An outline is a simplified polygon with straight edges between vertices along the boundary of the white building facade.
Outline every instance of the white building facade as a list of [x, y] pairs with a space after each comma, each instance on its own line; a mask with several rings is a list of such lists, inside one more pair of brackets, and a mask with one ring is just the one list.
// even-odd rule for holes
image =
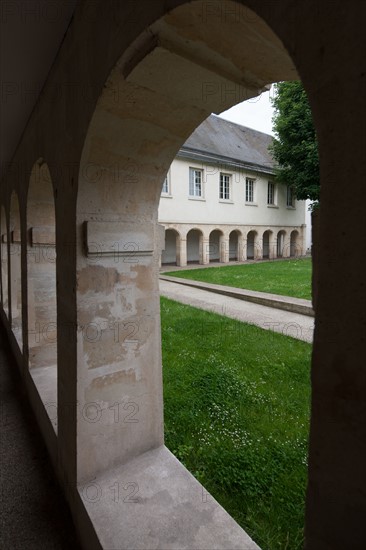
[[212, 261], [223, 262], [293, 257], [304, 255], [306, 250], [306, 201], [297, 201], [291, 188], [276, 182], [274, 176], [274, 163], [268, 151], [272, 136], [232, 123], [211, 115], [188, 139], [172, 164], [163, 185], [159, 209], [159, 223], [165, 227], [165, 249], [162, 254], [162, 264], [184, 266], [191, 263], [208, 264]]

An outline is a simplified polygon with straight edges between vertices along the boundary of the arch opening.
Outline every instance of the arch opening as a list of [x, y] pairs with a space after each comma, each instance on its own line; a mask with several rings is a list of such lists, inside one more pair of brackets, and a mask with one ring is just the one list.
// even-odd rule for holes
[[238, 261], [240, 258], [240, 248], [239, 250], [240, 243], [239, 238], [241, 234], [238, 230], [234, 230], [230, 232], [229, 239], [229, 261]]
[[[122, 460], [129, 460], [147, 450], [162, 447], [164, 440], [162, 426], [163, 422], [158, 285], [157, 275], [162, 244], [157, 222], [157, 213], [163, 179], [180, 147], [198, 125], [212, 112], [219, 113], [247, 98], [257, 96], [269, 83], [298, 78], [292, 62], [278, 39], [263, 21], [252, 12], [250, 22], [216, 18], [205, 27], [198, 24], [205, 2], [195, 1], [176, 9], [151, 26], [150, 32], [157, 38], [156, 47], [148, 48], [140, 36], [140, 51], [149, 51], [143, 59], [136, 59], [134, 48], [124, 54], [110, 75], [91, 121], [85, 143], [80, 167], [77, 212], [77, 275], [78, 283], [77, 300], [78, 322], [83, 326], [93, 323], [100, 333], [97, 340], [79, 338], [78, 343], [78, 398], [81, 407], [86, 404], [86, 398], [102, 380], [97, 402], [111, 404], [123, 394], [134, 395], [140, 416], [134, 431], [127, 425], [125, 432], [128, 449], [119, 436], [118, 427], [101, 420], [102, 425], [81, 424], [77, 435], [78, 457], [78, 475], [85, 480]], [[214, 230], [208, 238], [199, 229], [191, 229], [187, 234], [187, 263], [207, 263], [220, 260], [222, 232]], [[192, 225], [197, 223], [194, 217], [196, 201], [203, 201], [208, 190], [207, 182], [195, 180], [197, 193], [191, 197]], [[257, 231], [248, 233], [247, 259], [257, 259]], [[93, 178], [85, 170], [86, 165], [99, 167]], [[107, 329], [112, 324], [119, 327], [117, 340]], [[108, 92], [119, 89], [118, 102]], [[123, 329], [127, 324], [135, 329], [126, 335]], [[251, 56], [242, 56], [243, 51], [256, 52]], [[236, 92], [225, 93], [233, 84]], [[103, 451], [107, 444], [109, 450], [108, 457]], [[133, 106], [126, 98], [134, 96]], [[233, 243], [240, 239], [232, 235]], [[93, 461], [87, 460], [92, 452]]]
[[9, 315], [8, 278], [8, 238], [6, 217], [5, 208], [1, 205], [1, 245], [0, 243], [1, 249], [1, 296], [2, 306], [4, 311], [7, 316]]
[[209, 262], [220, 262], [224, 260], [222, 258], [223, 254], [223, 233], [220, 229], [215, 229], [210, 233], [209, 237], [208, 252]]
[[53, 189], [51, 177], [47, 164], [41, 159], [34, 164], [30, 177], [27, 200], [27, 277], [28, 299], [27, 309], [28, 319], [28, 363], [31, 374], [43, 401], [48, 404], [47, 411], [55, 429], [57, 429], [57, 378], [57, 300], [56, 277], [56, 243], [55, 210]]
[[248, 232], [247, 237], [247, 252], [246, 256], [247, 260], [253, 260], [257, 258], [257, 245], [256, 240], [257, 236], [257, 232], [252, 230]]
[[268, 230], [263, 233], [262, 249], [263, 253], [263, 259], [269, 259], [274, 256], [273, 255], [273, 251], [271, 251], [271, 240], [273, 233], [272, 231]]
[[17, 195], [14, 190], [11, 196], [9, 228], [10, 240], [10, 310], [12, 329], [17, 342], [21, 350], [23, 345], [22, 310], [22, 280], [21, 257], [21, 250], [22, 246], [21, 239], [21, 229], [19, 203]]
[[165, 229], [165, 247], [162, 253], [162, 265], [177, 265], [178, 253], [179, 252], [180, 238], [179, 234], [176, 230], [168, 228], [170, 229]]
[[296, 257], [301, 256], [301, 251], [302, 249], [300, 241], [300, 235], [298, 231], [297, 230], [293, 230], [290, 235], [290, 257]]
[[191, 229], [187, 235], [187, 264], [197, 264], [202, 263], [202, 245], [203, 235], [201, 231], [197, 229]]

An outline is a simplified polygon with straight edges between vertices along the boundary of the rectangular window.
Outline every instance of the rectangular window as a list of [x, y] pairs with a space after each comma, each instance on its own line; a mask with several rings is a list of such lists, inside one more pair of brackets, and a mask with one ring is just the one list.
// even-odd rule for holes
[[249, 203], [251, 202], [254, 202], [254, 184], [255, 180], [251, 178], [246, 178], [245, 200], [245, 201]]
[[275, 184], [272, 182], [268, 182], [267, 199], [267, 204], [270, 205], [275, 205]]
[[201, 197], [203, 196], [202, 189], [203, 175], [203, 171], [198, 169], [190, 168], [189, 192], [189, 196], [194, 197]]
[[287, 186], [287, 207], [294, 207], [294, 203], [295, 199], [294, 192], [293, 188], [291, 186]]
[[162, 194], [170, 194], [169, 182], [168, 173], [164, 180], [162, 188]]
[[230, 200], [231, 198], [231, 175], [227, 174], [220, 173], [220, 181], [219, 198], [223, 200]]

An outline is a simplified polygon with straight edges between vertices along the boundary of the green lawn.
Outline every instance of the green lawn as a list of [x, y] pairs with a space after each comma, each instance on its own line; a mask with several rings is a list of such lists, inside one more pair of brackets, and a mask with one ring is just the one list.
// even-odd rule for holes
[[229, 265], [217, 267], [187, 270], [182, 270], [164, 273], [167, 275], [224, 285], [240, 288], [308, 299], [311, 299], [311, 285], [312, 263], [310, 258], [302, 258], [300, 259], [280, 260], [248, 264], [234, 265]]
[[311, 346], [301, 341], [162, 298], [161, 300], [165, 423], [166, 444], [172, 451], [264, 550], [280, 549], [297, 550], [303, 546], [304, 501], [307, 472], [307, 449], [310, 390], [309, 374]]

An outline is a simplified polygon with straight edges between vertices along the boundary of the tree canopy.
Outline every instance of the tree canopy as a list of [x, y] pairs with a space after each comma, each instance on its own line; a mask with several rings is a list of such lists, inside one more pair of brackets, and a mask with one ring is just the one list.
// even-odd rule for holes
[[270, 148], [272, 154], [278, 165], [276, 169], [277, 181], [293, 187], [296, 197], [301, 200], [309, 199], [318, 203], [320, 189], [319, 162], [317, 140], [310, 107], [306, 93], [301, 83], [297, 81], [280, 82], [275, 85], [275, 95], [272, 101], [275, 111], [272, 121], [275, 133], [275, 137]]

